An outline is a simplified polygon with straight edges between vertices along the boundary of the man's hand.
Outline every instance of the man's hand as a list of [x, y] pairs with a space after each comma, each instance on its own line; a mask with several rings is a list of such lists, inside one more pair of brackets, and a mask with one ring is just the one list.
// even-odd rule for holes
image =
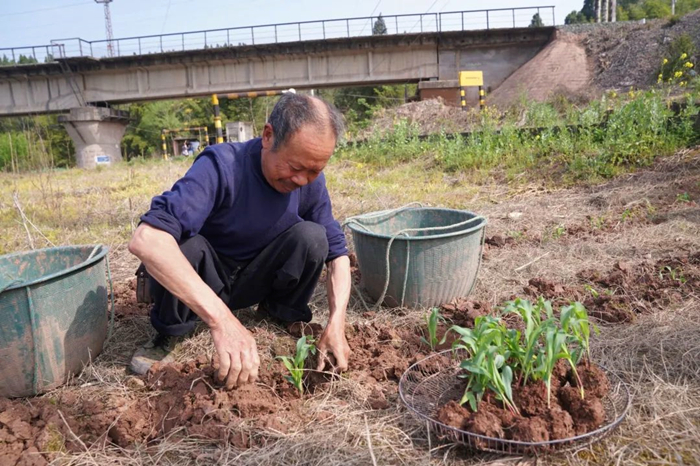
[[318, 354], [318, 358], [317, 371], [323, 371], [328, 361], [330, 369], [334, 369], [328, 356], [330, 352], [334, 357], [336, 362], [335, 368], [341, 371], [346, 371], [348, 368], [348, 360], [351, 352], [345, 335], [344, 322], [335, 323], [331, 320], [320, 337], [317, 344]]
[[248, 383], [254, 383], [257, 379], [260, 362], [254, 337], [230, 312], [223, 312], [218, 320], [209, 326], [216, 350], [219, 364], [218, 377], [221, 382], [225, 381], [228, 389]]

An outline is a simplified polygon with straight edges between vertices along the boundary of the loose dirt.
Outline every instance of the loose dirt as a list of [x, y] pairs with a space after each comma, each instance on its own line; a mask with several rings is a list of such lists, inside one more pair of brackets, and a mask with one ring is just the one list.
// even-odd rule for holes
[[[217, 380], [216, 367], [206, 355], [198, 355], [183, 363], [155, 364], [145, 377], [130, 376], [126, 383], [131, 392], [105, 394], [95, 391], [77, 395], [69, 390], [62, 391], [56, 396], [45, 396], [31, 401], [0, 399], [0, 457], [10, 458], [6, 464], [45, 464], [53, 459], [58, 452], [52, 452], [52, 441], [64, 439], [61, 448], [76, 453], [84, 450], [84, 444], [114, 444], [124, 448], [153, 444], [165, 438], [187, 437], [213, 444], [225, 443], [243, 449], [263, 447], [274, 441], [273, 437], [301, 430], [306, 424], [327, 421], [329, 414], [323, 411], [310, 414], [301, 408], [306, 401], [285, 378], [286, 372], [280, 361], [268, 359], [260, 366], [260, 380], [256, 383], [227, 391]], [[398, 380], [409, 365], [423, 359], [431, 350], [421, 340], [421, 330], [414, 328], [397, 329], [392, 326], [376, 323], [357, 323], [347, 327], [348, 341], [354, 352], [347, 377], [357, 384], [354, 396], [363, 398], [365, 407], [371, 410], [384, 410], [396, 405], [398, 397]], [[274, 356], [293, 354], [295, 339], [302, 335], [318, 336], [322, 329], [318, 323], [293, 325], [287, 334], [278, 336], [272, 348]], [[332, 387], [337, 375], [310, 371], [305, 378], [305, 392], [310, 396], [324, 396]], [[142, 314], [141, 308], [131, 298], [133, 286], [128, 282], [114, 288], [121, 318]], [[316, 367], [312, 357], [306, 367]]]
[[361, 140], [368, 139], [374, 135], [385, 137], [388, 132], [393, 132], [397, 123], [403, 120], [416, 127], [418, 134], [424, 135], [437, 133], [443, 131], [448, 133], [467, 132], [478, 119], [478, 113], [472, 112], [465, 112], [461, 108], [446, 104], [442, 98], [436, 98], [423, 101], [407, 103], [394, 108], [381, 109], [373, 118], [371, 123], [366, 129], [359, 132], [355, 139]]
[[518, 101], [522, 97], [528, 100], [545, 101], [556, 93], [564, 94], [570, 97], [589, 92], [593, 75], [593, 67], [579, 38], [573, 35], [557, 32], [556, 37], [528, 62], [513, 73], [487, 97], [487, 105], [503, 109]]

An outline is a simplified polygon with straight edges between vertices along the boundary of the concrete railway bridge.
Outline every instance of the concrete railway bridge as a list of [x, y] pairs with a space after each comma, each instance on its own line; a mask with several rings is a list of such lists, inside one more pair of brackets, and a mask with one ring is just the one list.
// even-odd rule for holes
[[[21, 54], [37, 63], [0, 65], [0, 117], [54, 113], [66, 113], [60, 119], [75, 143], [79, 167], [93, 167], [100, 161], [117, 161], [121, 159], [119, 147], [129, 115], [111, 108], [111, 104], [271, 90], [298, 89], [404, 83], [418, 83], [421, 98], [444, 97], [447, 101], [459, 102], [458, 71], [483, 71], [485, 88], [496, 88], [512, 73], [532, 58], [550, 41], [555, 31], [554, 6], [463, 11], [389, 16], [353, 18], [278, 24], [90, 41], [77, 38], [52, 40], [48, 45], [7, 48], [0, 48], [0, 53], [14, 63]], [[536, 12], [544, 22], [544, 27], [527, 27]], [[471, 101], [478, 102], [475, 89]]]

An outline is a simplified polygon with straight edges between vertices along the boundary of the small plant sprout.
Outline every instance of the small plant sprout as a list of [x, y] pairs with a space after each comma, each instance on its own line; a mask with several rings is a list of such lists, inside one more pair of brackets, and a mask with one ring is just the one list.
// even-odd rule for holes
[[316, 348], [313, 340], [304, 335], [297, 341], [296, 348], [296, 353], [293, 357], [285, 356], [278, 356], [277, 359], [280, 359], [289, 372], [289, 375], [284, 377], [293, 384], [298, 391], [300, 395], [303, 395], [303, 377], [305, 369], [305, 362], [309, 355], [310, 354], [316, 354]]
[[557, 225], [552, 232], [552, 235], [551, 235], [553, 239], [557, 239], [563, 236], [566, 232], [566, 227], [562, 225]]
[[584, 287], [583, 287], [586, 292], [590, 293], [593, 298], [598, 298], [600, 295], [596, 289], [593, 286], [589, 285], [584, 285]]
[[427, 340], [425, 337], [421, 337], [421, 341], [428, 345], [430, 347], [431, 351], [435, 351], [438, 344], [445, 342], [446, 336], [440, 341], [437, 336], [438, 322], [443, 321], [444, 323], [444, 318], [440, 314], [438, 308], [433, 308], [429, 314], [425, 317], [427, 329]]
[[678, 268], [678, 269], [673, 268], [667, 265], [662, 268], [659, 273], [659, 278], [664, 280], [664, 275], [668, 277], [672, 280], [681, 284], [685, 284], [687, 280], [684, 275], [682, 269]]
[[676, 201], [680, 203], [687, 203], [691, 202], [691, 199], [688, 193], [686, 192], [687, 193], [678, 194], [676, 197]]

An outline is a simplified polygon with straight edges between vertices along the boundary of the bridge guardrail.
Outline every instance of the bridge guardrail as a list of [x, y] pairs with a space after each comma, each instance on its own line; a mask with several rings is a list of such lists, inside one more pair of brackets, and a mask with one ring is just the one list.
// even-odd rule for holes
[[376, 33], [375, 29], [380, 19], [384, 22], [383, 34], [391, 35], [413, 33], [460, 31], [469, 30], [528, 27], [535, 13], [539, 15], [543, 26], [553, 26], [555, 22], [554, 6], [524, 7], [474, 10], [348, 18], [273, 24], [184, 32], [90, 41], [79, 38], [55, 39], [49, 45], [9, 48], [0, 49], [0, 55], [13, 57], [0, 62], [7, 65], [18, 64], [23, 51], [31, 51], [32, 62], [52, 61], [57, 58], [80, 57], [107, 58], [229, 47], [370, 36]]

